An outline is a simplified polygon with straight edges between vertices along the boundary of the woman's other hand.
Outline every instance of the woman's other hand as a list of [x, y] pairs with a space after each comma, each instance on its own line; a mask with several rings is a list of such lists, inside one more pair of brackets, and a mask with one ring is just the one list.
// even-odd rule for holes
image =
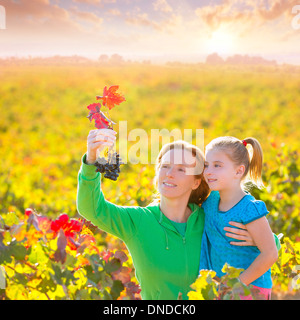
[[230, 242], [230, 244], [238, 246], [256, 246], [256, 245], [250, 234], [247, 230], [246, 226], [240, 223], [232, 221], [228, 223], [236, 228], [226, 227], [225, 226], [224, 230], [227, 231], [226, 236], [235, 239], [240, 240], [242, 241], [234, 241]]

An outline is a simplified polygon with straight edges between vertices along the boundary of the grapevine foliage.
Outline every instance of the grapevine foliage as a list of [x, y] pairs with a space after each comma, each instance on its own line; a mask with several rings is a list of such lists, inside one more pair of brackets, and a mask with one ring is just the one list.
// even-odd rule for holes
[[[209, 270], [201, 270], [197, 279], [191, 286], [191, 290], [188, 294], [189, 300], [240, 300], [242, 296], [250, 296], [255, 300], [261, 300], [262, 297], [258, 291], [254, 289], [252, 285], [247, 286], [240, 282], [238, 278], [243, 269], [232, 267], [226, 263], [221, 271], [225, 273], [221, 278], [216, 277], [215, 271]], [[300, 265], [300, 244], [292, 242], [288, 237], [285, 237], [282, 245], [279, 251], [279, 256], [277, 262], [271, 267], [273, 283], [275, 289], [272, 293], [276, 294], [278, 289], [278, 285], [280, 285], [280, 289], [285, 292], [290, 291], [294, 293], [300, 288], [300, 278], [297, 274], [295, 266]], [[294, 288], [291, 288], [291, 282], [293, 283]], [[291, 277], [293, 277], [292, 282]]]
[[5, 299], [96, 299], [102, 300], [109, 299], [140, 299], [139, 293], [140, 289], [137, 283], [133, 280], [132, 269], [127, 264], [128, 258], [124, 251], [99, 250], [99, 246], [92, 231], [95, 227], [90, 227], [91, 223], [78, 219], [69, 219], [68, 214], [61, 214], [55, 221], [36, 213], [31, 209], [26, 209], [24, 217], [20, 217], [14, 212], [10, 212], [0, 218], [0, 263], [1, 267], [0, 282], [0, 298]]

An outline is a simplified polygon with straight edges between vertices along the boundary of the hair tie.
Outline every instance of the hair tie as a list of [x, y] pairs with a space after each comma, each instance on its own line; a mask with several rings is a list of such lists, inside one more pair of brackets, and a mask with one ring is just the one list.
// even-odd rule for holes
[[246, 148], [247, 145], [247, 142], [244, 140], [242, 140], [242, 142]]

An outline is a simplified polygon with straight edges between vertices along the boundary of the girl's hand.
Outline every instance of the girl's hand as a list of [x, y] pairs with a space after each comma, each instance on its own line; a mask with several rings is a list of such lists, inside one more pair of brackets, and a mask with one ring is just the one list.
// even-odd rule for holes
[[116, 136], [114, 136], [118, 133], [111, 129], [96, 129], [90, 131], [88, 136], [87, 139], [87, 150], [86, 163], [89, 164], [94, 164], [97, 158], [97, 151], [100, 151], [99, 152], [108, 146], [109, 147], [113, 145], [116, 139]]
[[230, 225], [237, 227], [238, 228], [225, 227], [224, 230], [227, 231], [228, 231], [225, 235], [231, 238], [239, 240], [243, 240], [240, 242], [233, 241], [229, 243], [237, 246], [256, 246], [256, 245], [253, 239], [248, 231], [247, 232], [246, 226], [240, 223], [236, 222], [229, 222]]

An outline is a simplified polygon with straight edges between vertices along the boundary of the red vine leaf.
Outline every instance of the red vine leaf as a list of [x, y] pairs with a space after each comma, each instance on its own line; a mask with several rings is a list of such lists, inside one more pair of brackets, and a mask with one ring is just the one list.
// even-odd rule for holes
[[104, 259], [107, 264], [109, 259], [109, 258], [114, 255], [113, 254], [111, 251], [109, 251], [105, 250], [101, 252], [101, 255], [103, 259]]
[[132, 300], [139, 300], [139, 298], [135, 295], [138, 294], [141, 292], [140, 286], [131, 281], [132, 282], [129, 282], [124, 285], [126, 288], [126, 295]]
[[124, 251], [123, 251], [117, 250], [119, 251], [116, 251], [114, 255], [115, 257], [115, 258], [119, 259], [122, 263], [126, 262], [128, 259], [128, 258]]
[[66, 237], [70, 237], [74, 238], [75, 234], [76, 233], [80, 232], [80, 231], [82, 227], [82, 223], [77, 220], [73, 219], [69, 220], [69, 216], [66, 214], [61, 214], [56, 220], [51, 222], [51, 227], [50, 225], [51, 230], [55, 233], [59, 232], [62, 229]]
[[96, 120], [95, 121], [95, 126], [97, 129], [101, 129], [103, 128], [108, 129], [106, 128], [111, 128], [111, 125], [115, 123], [106, 117], [103, 112], [99, 111], [101, 112], [93, 114], [92, 119]]
[[99, 113], [101, 108], [101, 104], [99, 103], [95, 103], [91, 104], [88, 106], [87, 107], [90, 111], [89, 115], [86, 117], [89, 118], [90, 121], [92, 121], [93, 115]]
[[132, 270], [133, 269], [123, 266], [120, 269], [114, 272], [112, 272], [112, 276], [114, 280], [120, 280], [123, 284], [124, 285], [129, 282], [131, 281], [131, 277], [130, 273]]
[[103, 96], [97, 96], [96, 99], [99, 100], [103, 100], [103, 105], [109, 108], [110, 111], [116, 105], [118, 105], [124, 101], [125, 101], [125, 97], [120, 94], [115, 91], [117, 91], [119, 87], [118, 85], [113, 85], [115, 86], [112, 86], [107, 89], [107, 86], [105, 86], [103, 92]]

